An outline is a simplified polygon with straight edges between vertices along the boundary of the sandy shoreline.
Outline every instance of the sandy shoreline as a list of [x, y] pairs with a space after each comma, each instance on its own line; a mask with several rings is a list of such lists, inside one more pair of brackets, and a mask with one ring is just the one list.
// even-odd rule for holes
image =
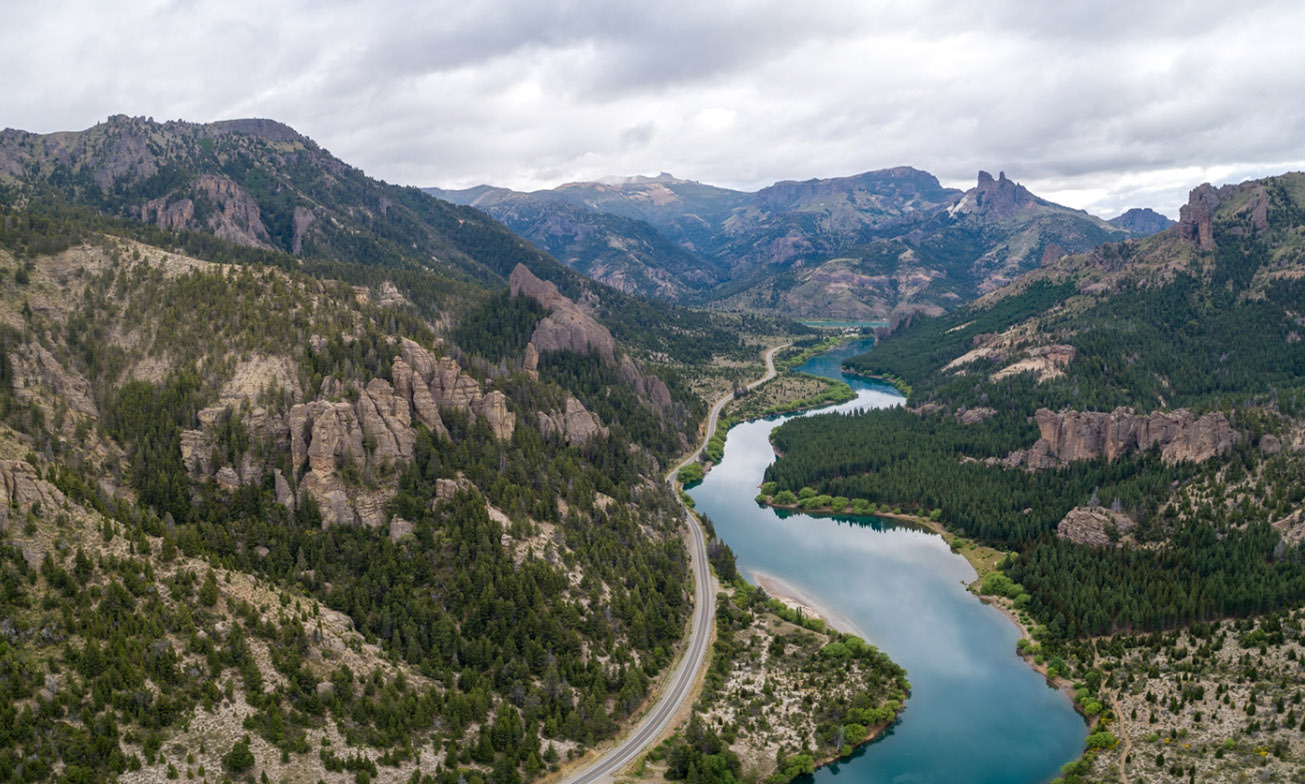
[[864, 632], [845, 616], [823, 605], [816, 599], [781, 579], [769, 574], [754, 570], [751, 574], [752, 581], [764, 590], [767, 594], [793, 609], [800, 609], [804, 615], [816, 617], [822, 620], [832, 629], [840, 632], [851, 633], [869, 641]]

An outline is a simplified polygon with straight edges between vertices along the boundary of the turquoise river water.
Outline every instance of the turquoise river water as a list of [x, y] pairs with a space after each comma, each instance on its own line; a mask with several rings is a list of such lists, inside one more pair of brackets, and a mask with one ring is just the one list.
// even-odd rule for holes
[[[862, 635], [907, 669], [912, 692], [900, 721], [891, 731], [844, 762], [816, 771], [816, 784], [902, 783], [919, 784], [1043, 784], [1058, 775], [1059, 767], [1079, 755], [1087, 730], [1067, 698], [1051, 687], [1014, 652], [1018, 631], [1011, 622], [964, 589], [975, 576], [971, 567], [936, 534], [895, 526], [888, 520], [781, 513], [754, 502], [765, 467], [775, 460], [768, 434], [786, 418], [741, 423], [730, 431], [723, 459], [691, 493], [699, 510], [711, 518], [720, 537], [734, 550], [741, 572], [755, 581], [758, 575], [781, 581], [792, 593], [820, 608], [838, 625]], [[841, 374], [841, 360], [868, 349], [873, 341], [857, 341], [815, 358], [802, 368], [806, 372], [849, 381], [858, 397], [832, 411], [900, 405], [904, 399], [890, 387]]]

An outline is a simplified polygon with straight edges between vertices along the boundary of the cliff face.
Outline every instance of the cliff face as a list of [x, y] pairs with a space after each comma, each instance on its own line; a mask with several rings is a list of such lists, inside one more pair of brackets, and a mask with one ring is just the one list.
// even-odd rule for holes
[[1009, 466], [1023, 466], [1031, 470], [1055, 468], [1077, 460], [1088, 460], [1104, 456], [1108, 461], [1158, 445], [1165, 463], [1186, 461], [1202, 462], [1231, 449], [1238, 436], [1223, 414], [1215, 412], [1195, 417], [1185, 409], [1169, 412], [1155, 412], [1144, 416], [1135, 414], [1129, 409], [1120, 408], [1109, 413], [1068, 411], [1056, 412], [1041, 408], [1034, 414], [1041, 436], [1031, 449], [1013, 452], [1003, 463]]
[[590, 316], [574, 302], [560, 293], [554, 284], [540, 279], [523, 265], [518, 265], [509, 276], [510, 294], [530, 297], [551, 312], [536, 325], [527, 349], [527, 357], [534, 357], [535, 364], [539, 354], [552, 351], [570, 350], [580, 353], [597, 352], [607, 364], [617, 367], [623, 378], [631, 384], [649, 407], [662, 414], [670, 414], [673, 403], [668, 387], [660, 378], [647, 372], [629, 356], [618, 352], [614, 338], [609, 330]]
[[254, 247], [271, 248], [271, 239], [265, 226], [258, 205], [248, 192], [226, 176], [200, 175], [190, 185], [192, 197], [162, 196], [145, 202], [136, 213], [142, 221], [153, 223], [161, 228], [177, 230], [199, 228], [209, 231], [219, 238]]
[[969, 192], [967, 201], [962, 202], [961, 211], [973, 214], [981, 214], [999, 218], [1008, 217], [1023, 210], [1033, 207], [1036, 203], [1035, 197], [1023, 186], [1008, 179], [1004, 172], [999, 172], [999, 177], [995, 180], [987, 171], [979, 171], [976, 188]]
[[[381, 472], [382, 467], [413, 459], [418, 422], [440, 435], [448, 436], [440, 411], [457, 410], [485, 420], [496, 439], [507, 440], [514, 434], [516, 419], [502, 391], [487, 392], [450, 357], [438, 358], [412, 340], [401, 339], [390, 369], [394, 383], [373, 378], [358, 390], [356, 403], [320, 399], [293, 405], [284, 416], [271, 416], [261, 406], [238, 414], [252, 441], [289, 450], [292, 475], [298, 478], [299, 491], [312, 495], [321, 511], [324, 524], [359, 524], [378, 528], [387, 522], [383, 506], [392, 494], [387, 488], [362, 493], [348, 485], [341, 474], [366, 471]], [[239, 401], [227, 401], [236, 404], [212, 407], [199, 411], [200, 429], [182, 431], [182, 460], [195, 478], [214, 478], [227, 490], [259, 479], [267, 468], [247, 456], [240, 466], [215, 465], [213, 461], [214, 433], [233, 417]], [[278, 501], [291, 508], [296, 501], [288, 479], [278, 473]], [[329, 397], [341, 391], [331, 384]]]
[[610, 435], [609, 429], [603, 425], [599, 417], [586, 409], [578, 399], [568, 396], [564, 412], [538, 413], [541, 432], [562, 437], [571, 445], [580, 445], [595, 437], [606, 438]]
[[[1264, 185], [1258, 182], [1249, 182], [1236, 185], [1227, 185], [1217, 189], [1208, 183], [1202, 184], [1190, 192], [1188, 204], [1180, 208], [1180, 218], [1177, 230], [1180, 238], [1198, 246], [1201, 251], [1215, 250], [1214, 229], [1215, 213], [1223, 205], [1236, 200], [1243, 201], [1234, 212], [1249, 214], [1251, 231], [1258, 234], [1268, 228], [1269, 197]], [[1232, 230], [1239, 233], [1242, 229], [1236, 227]]]

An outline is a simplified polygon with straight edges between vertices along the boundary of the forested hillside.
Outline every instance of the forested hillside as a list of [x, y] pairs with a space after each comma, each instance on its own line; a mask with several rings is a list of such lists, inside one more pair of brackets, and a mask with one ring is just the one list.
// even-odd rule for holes
[[[383, 252], [391, 225], [372, 215], [363, 265], [324, 235], [301, 246], [223, 235], [221, 220], [161, 226], [132, 212], [132, 187], [111, 185], [94, 197], [96, 167], [85, 168], [9, 182], [0, 219], [0, 467], [3, 598], [0, 602], [0, 663], [6, 700], [0, 711], [0, 779], [98, 781], [128, 773], [147, 777], [394, 780], [515, 782], [534, 779], [611, 735], [644, 701], [683, 633], [691, 598], [678, 502], [661, 481], [663, 466], [696, 436], [707, 366], [720, 357], [756, 362], [758, 334], [785, 328], [778, 322], [671, 309], [590, 284], [477, 215], [478, 245], [466, 225], [450, 234], [464, 261], [451, 263]], [[238, 148], [318, 156], [310, 142], [191, 127], [202, 153]], [[174, 198], [198, 202], [181, 176]]]

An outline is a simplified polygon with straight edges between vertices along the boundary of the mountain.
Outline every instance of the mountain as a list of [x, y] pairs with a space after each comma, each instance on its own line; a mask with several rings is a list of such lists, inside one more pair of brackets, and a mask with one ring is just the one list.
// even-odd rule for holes
[[[252, 765], [280, 780], [401, 762], [430, 771], [440, 764], [537, 776], [567, 750], [609, 735], [642, 701], [681, 634], [689, 597], [677, 502], [660, 480], [661, 454], [682, 448], [666, 413], [675, 404], [666, 387], [636, 367], [605, 330], [552, 288], [548, 302], [503, 293], [440, 336], [394, 285], [360, 287], [267, 267], [212, 264], [103, 234], [53, 255], [17, 258], [22, 233], [8, 214], [3, 240], [0, 472], [4, 695], [0, 766], [42, 781], [57, 767], [78, 780], [97, 781], [135, 770], [160, 781], [169, 767], [239, 775]], [[629, 664], [609, 681], [596, 655], [600, 649]], [[524, 751], [488, 741], [489, 715]], [[558, 342], [552, 319], [595, 345]], [[359, 749], [328, 745], [337, 724]], [[53, 702], [66, 711], [29, 710]]]
[[556, 258], [587, 276], [619, 290], [670, 300], [681, 300], [722, 280], [722, 272], [673, 242], [645, 221], [595, 209], [547, 194], [537, 195], [484, 186], [463, 191], [447, 191], [435, 188], [424, 189], [431, 195], [454, 203], [468, 205], [484, 211]]
[[0, 132], [0, 183], [28, 201], [52, 197], [114, 216], [141, 221], [165, 230], [196, 230], [248, 247], [357, 264], [430, 269], [461, 280], [500, 284], [516, 263], [525, 263], [548, 275], [553, 265], [545, 256], [478, 213], [429, 198], [417, 190], [374, 181], [287, 126], [268, 120], [239, 120], [202, 124], [175, 121], [162, 123], [118, 115], [85, 131], [40, 135], [10, 129]]
[[[739, 350], [739, 320], [676, 307], [644, 298], [651, 289], [637, 289], [637, 297], [588, 280], [478, 210], [436, 199], [415, 188], [394, 186], [368, 177], [296, 131], [273, 120], [249, 119], [200, 124], [115, 116], [85, 131], [41, 135], [10, 129], [0, 132], [0, 202], [35, 220], [51, 219], [82, 232], [109, 231], [213, 261], [268, 264], [373, 286], [388, 281], [407, 288], [420, 307], [454, 316], [505, 286], [518, 264], [552, 283], [606, 325], [640, 358], [697, 362], [705, 368], [713, 349]], [[24, 235], [37, 251], [47, 246], [30, 230]], [[792, 326], [755, 322], [752, 327], [785, 331]], [[61, 247], [70, 238], [57, 236], [49, 248]]]
[[1132, 208], [1118, 216], [1107, 220], [1111, 225], [1129, 232], [1132, 237], [1142, 237], [1162, 231], [1174, 225], [1174, 221], [1166, 216], [1147, 208]]
[[[721, 307], [766, 311], [807, 318], [875, 319], [921, 311], [935, 314], [1008, 282], [1022, 272], [1061, 255], [1132, 236], [1132, 231], [1038, 198], [1004, 176], [981, 173], [975, 188], [965, 192], [942, 187], [933, 175], [906, 166], [847, 177], [780, 182], [750, 194], [663, 175], [571, 185], [525, 194], [484, 186], [460, 192], [429, 191], [480, 208], [577, 268], [607, 281], [645, 280], [662, 296]], [[629, 248], [640, 250], [637, 262], [626, 260], [624, 269], [592, 261], [614, 251], [630, 259]], [[680, 249], [673, 254], [648, 238], [650, 228]], [[636, 225], [599, 224], [599, 213], [641, 222]], [[686, 254], [701, 261], [695, 267], [684, 258]], [[585, 210], [583, 221], [575, 218], [575, 209]]]
[[[1305, 175], [1291, 174], [1216, 189], [1206, 184], [1194, 190], [1177, 224], [1158, 234], [1130, 242], [1105, 244], [1087, 253], [1063, 257], [947, 318], [929, 323], [867, 355], [863, 367], [895, 365], [925, 395], [972, 386], [972, 381], [956, 382], [957, 372], [966, 366], [991, 368], [990, 375], [1037, 369], [1040, 380], [1036, 394], [1048, 407], [1089, 402], [1101, 407], [1128, 405], [1152, 408], [1181, 405], [1212, 405], [1276, 393], [1280, 405], [1295, 405], [1281, 398], [1305, 373], [1299, 314], [1301, 267], [1299, 230]], [[928, 342], [927, 357], [909, 358]], [[1035, 361], [1036, 355], [1051, 351], [1059, 357]], [[1094, 373], [1074, 375], [1076, 367], [1091, 367]], [[948, 324], [965, 325], [950, 334]]]
[[[1130, 547], [1093, 556], [1073, 546], [1113, 546], [1122, 533], [1133, 546], [1164, 541], [1179, 561], [1164, 567], [1182, 576], [1204, 559], [1224, 559], [1251, 574], [1268, 552], [1305, 542], [1305, 521], [1291, 488], [1305, 469], [1305, 265], [1300, 237], [1305, 224], [1305, 174], [1295, 173], [1218, 188], [1205, 184], [1193, 190], [1177, 224], [1158, 234], [1062, 258], [945, 317], [917, 319], [846, 365], [854, 371], [894, 379], [909, 389], [913, 415], [865, 423], [867, 439], [906, 438], [936, 452], [936, 465], [922, 457], [916, 467], [932, 472], [937, 487], [912, 500], [937, 507], [960, 529], [1023, 555], [1010, 572], [1039, 586], [1032, 606], [1068, 636], [1160, 627], [1277, 608], [1305, 599], [1305, 574], [1284, 566], [1259, 582], [1238, 576], [1236, 583], [1270, 591], [1250, 604], [1223, 588], [1230, 575], [1204, 570], [1201, 584], [1184, 589], [1202, 602], [1179, 609], [1161, 595], [1174, 587], [1155, 580], [1156, 559]], [[1098, 560], [1076, 577], [1093, 595], [1064, 584], [1064, 568]], [[838, 436], [853, 449], [858, 440], [842, 422]], [[913, 471], [890, 480], [909, 487]], [[1225, 496], [1247, 499], [1234, 505], [1219, 501]], [[984, 505], [1001, 496], [1000, 509]], [[956, 464], [957, 449], [969, 460]]]

